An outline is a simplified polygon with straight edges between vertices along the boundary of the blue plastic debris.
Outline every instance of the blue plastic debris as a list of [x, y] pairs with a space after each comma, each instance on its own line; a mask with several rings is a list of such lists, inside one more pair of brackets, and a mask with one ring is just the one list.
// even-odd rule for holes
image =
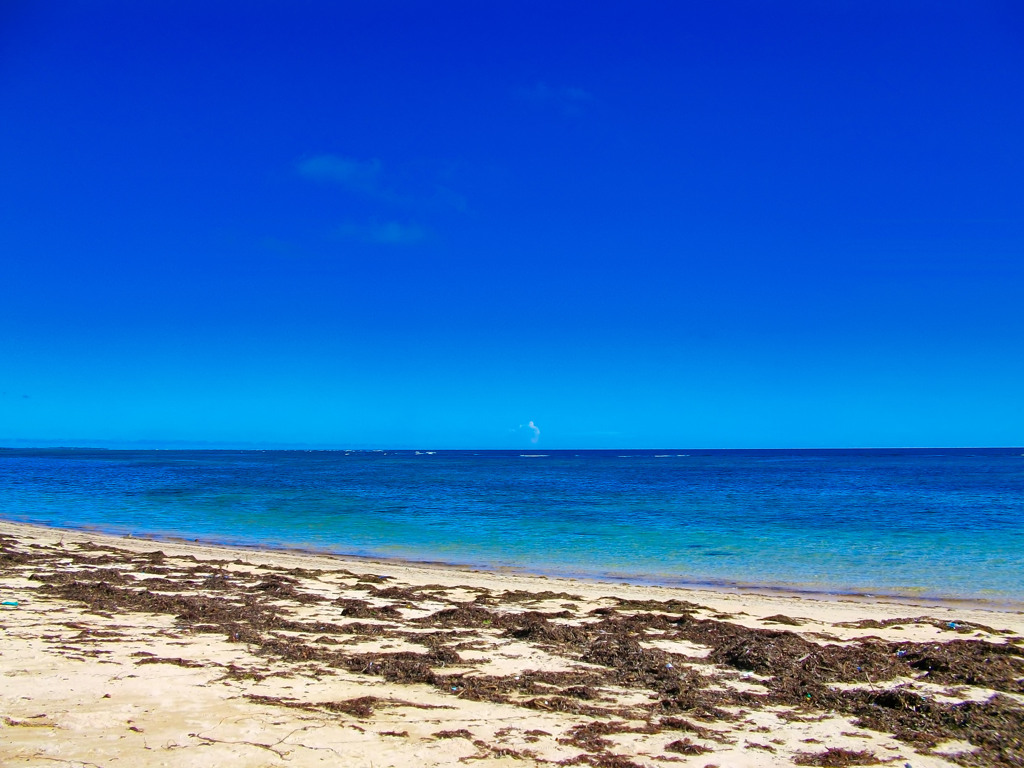
[[19, 605], [18, 601], [12, 600], [1, 601], [0, 605], [7, 606], [17, 607]]

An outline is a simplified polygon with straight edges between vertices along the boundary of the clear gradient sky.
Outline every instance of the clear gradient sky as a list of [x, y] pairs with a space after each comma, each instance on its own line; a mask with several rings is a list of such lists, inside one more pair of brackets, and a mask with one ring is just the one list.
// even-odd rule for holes
[[6, 2], [0, 15], [0, 446], [51, 444], [476, 448], [996, 446], [1024, 444], [1024, 8], [1017, 2], [772, 0], [638, 3], [218, 1]]

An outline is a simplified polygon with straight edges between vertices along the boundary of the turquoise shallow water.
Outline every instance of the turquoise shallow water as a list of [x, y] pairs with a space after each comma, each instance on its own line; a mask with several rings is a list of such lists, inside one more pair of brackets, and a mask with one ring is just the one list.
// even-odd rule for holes
[[898, 450], [894, 451], [554, 451], [535, 457], [516, 452], [172, 451], [0, 451], [0, 516], [14, 521], [151, 536], [173, 536], [255, 546], [315, 549], [343, 554], [448, 562], [473, 566], [669, 584], [699, 584], [991, 600], [1000, 603], [1024, 603], [1024, 461], [1021, 449]]

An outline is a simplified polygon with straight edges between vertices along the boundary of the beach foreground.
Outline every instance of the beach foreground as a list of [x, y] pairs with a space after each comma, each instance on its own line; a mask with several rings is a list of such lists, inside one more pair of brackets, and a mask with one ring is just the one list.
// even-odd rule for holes
[[838, 765], [1024, 766], [1024, 615], [974, 607], [750, 594], [629, 586], [409, 564], [143, 540], [0, 523], [0, 593], [4, 634], [0, 657], [0, 761], [3, 765], [272, 766], [587, 765], [612, 768], [674, 764], [699, 766]]

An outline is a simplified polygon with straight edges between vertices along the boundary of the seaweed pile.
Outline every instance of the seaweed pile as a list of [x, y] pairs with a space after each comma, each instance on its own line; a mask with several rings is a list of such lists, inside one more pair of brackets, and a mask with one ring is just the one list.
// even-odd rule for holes
[[[0, 575], [28, 577], [36, 585], [35, 598], [69, 601], [105, 618], [131, 613], [170, 615], [183, 635], [212, 634], [243, 646], [256, 658], [303, 665], [321, 675], [344, 673], [382, 678], [391, 683], [429, 686], [442, 695], [573, 716], [576, 722], [557, 741], [583, 751], [564, 763], [627, 768], [638, 764], [613, 750], [615, 734], [668, 734], [664, 752], [680, 756], [701, 755], [733, 741], [722, 725], [746, 720], [754, 711], [770, 711], [783, 720], [810, 722], [828, 716], [843, 715], [857, 727], [888, 734], [924, 755], [951, 739], [970, 743], [971, 749], [946, 757], [964, 766], [1024, 766], [1024, 641], [1008, 632], [965, 622], [942, 622], [926, 617], [858, 624], [859, 629], [925, 623], [952, 634], [952, 640], [901, 643], [870, 636], [839, 644], [799, 631], [804, 621], [781, 615], [765, 618], [758, 627], [744, 626], [687, 601], [639, 601], [607, 596], [600, 607], [583, 610], [580, 596], [562, 592], [494, 591], [474, 586], [402, 586], [384, 577], [337, 570], [288, 569], [153, 551], [142, 553], [105, 545], [21, 548], [15, 539], [0, 536]], [[524, 642], [566, 662], [566, 671], [522, 670], [514, 674], [488, 674], [463, 656], [509, 641]], [[385, 703], [368, 696], [343, 702], [298, 702], [251, 695], [252, 701], [366, 718]], [[884, 761], [872, 752], [829, 747], [822, 752], [800, 752], [792, 759], [799, 765], [869, 765]], [[349, 646], [382, 636], [423, 650], [358, 651]], [[195, 659], [140, 656], [138, 664], [199, 665]], [[222, 672], [232, 679], [260, 679], [261, 671], [231, 665]], [[117, 642], [116, 632], [101, 634], [84, 626], [78, 640]], [[703, 657], [658, 648], [684, 643], [707, 650]], [[965, 687], [986, 690], [988, 698], [957, 699]], [[467, 730], [435, 733], [437, 739], [471, 738]], [[775, 753], [773, 745], [747, 741], [746, 748]], [[941, 698], [922, 691], [941, 686]], [[515, 750], [490, 747], [492, 755]]]

